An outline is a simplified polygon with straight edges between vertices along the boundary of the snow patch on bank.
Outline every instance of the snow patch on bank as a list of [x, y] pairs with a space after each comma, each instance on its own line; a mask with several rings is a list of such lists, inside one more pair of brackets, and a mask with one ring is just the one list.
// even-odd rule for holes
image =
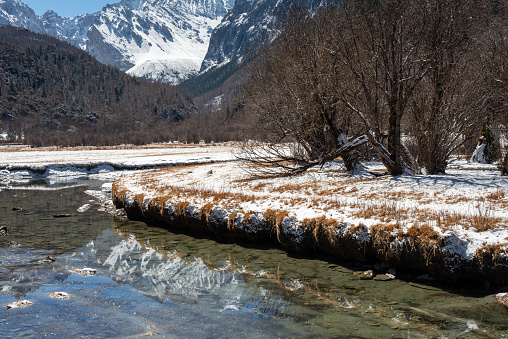
[[35, 149], [20, 147], [0, 147], [0, 186], [7, 186], [28, 184], [35, 179], [44, 179], [51, 185], [65, 184], [80, 179], [91, 179], [107, 181], [114, 181], [125, 174], [144, 169], [191, 164], [199, 164], [230, 161], [234, 159], [231, 145], [180, 146], [159, 144], [152, 147], [123, 148], [113, 149], [83, 149], [75, 148], [61, 149], [51, 148]]
[[[149, 197], [162, 197], [172, 199], [171, 192], [164, 196], [164, 188], [178, 188], [178, 203], [186, 203], [186, 216], [200, 221], [204, 214], [212, 224], [227, 225], [228, 230], [236, 235], [273, 234], [273, 226], [277, 229], [277, 238], [284, 246], [305, 247], [311, 242], [316, 244], [323, 240], [323, 227], [331, 229], [337, 241], [355, 242], [357, 249], [369, 249], [375, 241], [379, 241], [379, 233], [373, 234], [374, 229], [386, 236], [386, 248], [396, 255], [417, 246], [417, 251], [427, 251], [426, 246], [440, 246], [435, 248], [450, 271], [457, 262], [475, 261], [486, 246], [500, 247], [500, 258], [508, 258], [508, 178], [501, 176], [495, 165], [470, 164], [463, 160], [456, 160], [445, 174], [433, 176], [421, 175], [410, 175], [377, 177], [368, 175], [368, 171], [380, 171], [382, 164], [374, 162], [364, 164], [368, 170], [353, 176], [342, 171], [340, 163], [333, 162], [321, 168], [290, 178], [250, 179], [241, 163], [234, 162], [185, 168], [177, 168], [127, 175], [114, 184], [125, 194], [129, 207], [135, 207], [134, 195]], [[175, 220], [178, 212], [175, 203], [165, 203], [171, 220]], [[267, 214], [279, 221], [267, 220]], [[420, 236], [429, 238], [423, 244]], [[316, 223], [322, 226], [312, 230]]]

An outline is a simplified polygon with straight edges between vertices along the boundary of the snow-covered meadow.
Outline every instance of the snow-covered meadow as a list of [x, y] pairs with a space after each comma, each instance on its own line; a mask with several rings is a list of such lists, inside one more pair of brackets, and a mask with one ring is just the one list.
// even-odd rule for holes
[[[259, 240], [254, 234], [272, 234], [282, 246], [290, 250], [305, 251], [320, 245], [325, 232], [329, 242], [338, 243], [345, 237], [353, 238], [361, 251], [369, 252], [373, 246], [377, 259], [389, 261], [400, 255], [408, 258], [416, 252], [421, 262], [401, 265], [407, 267], [412, 265], [438, 275], [441, 268], [429, 266], [443, 265], [447, 271], [446, 275], [467, 263], [485, 261], [488, 255], [508, 259], [508, 178], [501, 176], [495, 165], [474, 164], [457, 159], [449, 167], [446, 174], [430, 176], [425, 175], [375, 176], [370, 173], [384, 170], [378, 162], [366, 163], [366, 171], [351, 175], [344, 171], [340, 162], [333, 162], [322, 168], [316, 168], [295, 177], [253, 178], [244, 163], [234, 161], [220, 164], [194, 165], [160, 169], [127, 175], [114, 183], [113, 193], [118, 203], [138, 212], [148, 219], [152, 219], [154, 213], [165, 217], [169, 222], [185, 218], [208, 224], [208, 228], [224, 229], [238, 237], [247, 232], [247, 238]], [[351, 258], [361, 260], [362, 254], [355, 254]]]
[[51, 183], [62, 183], [78, 178], [91, 178], [104, 181], [112, 181], [127, 173], [143, 169], [188, 164], [221, 162], [233, 159], [232, 146], [228, 145], [197, 145], [167, 144], [154, 144], [156, 145], [140, 146], [92, 147], [62, 148], [52, 147], [38, 148], [34, 149], [27, 146], [0, 146], [0, 182], [1, 186], [17, 185], [26, 183], [35, 178], [44, 179]]
[[495, 276], [499, 262], [508, 260], [508, 177], [501, 176], [495, 165], [474, 164], [458, 159], [451, 163], [446, 174], [431, 176], [423, 175], [375, 176], [370, 173], [383, 171], [382, 164], [375, 162], [365, 163], [366, 171], [351, 175], [344, 171], [339, 160], [294, 177], [254, 178], [245, 164], [235, 160], [235, 145], [186, 145], [167, 144], [136, 147], [58, 149], [54, 148], [34, 149], [13, 146], [0, 148], [0, 182], [4, 188], [35, 177], [62, 182], [69, 178], [85, 176], [113, 183], [113, 199], [128, 210], [138, 209], [140, 214], [150, 220], [154, 210], [165, 220], [181, 221], [183, 217], [202, 223], [226, 225], [223, 231], [235, 234], [248, 234], [251, 240], [273, 233], [285, 248], [300, 250], [310, 238], [314, 245], [327, 241], [339, 244], [345, 237], [354, 242], [356, 253], [349, 258], [359, 260], [373, 247], [379, 260], [393, 261], [400, 253], [410, 251], [422, 256], [416, 266], [438, 275], [439, 269], [433, 266], [445, 266], [449, 273], [471, 261], [481, 266], [488, 256]]
[[[470, 254], [483, 245], [508, 241], [508, 177], [502, 177], [494, 165], [470, 164], [464, 161], [457, 161], [445, 174], [432, 176], [418, 175], [389, 176], [375, 177], [366, 172], [351, 176], [342, 169], [340, 163], [332, 163], [321, 169], [316, 169], [295, 177], [252, 179], [243, 164], [238, 162], [177, 167], [127, 175], [121, 181], [121, 185], [134, 193], [153, 197], [170, 194], [176, 186], [190, 195], [186, 197], [198, 206], [219, 200], [225, 209], [235, 205], [238, 210], [260, 212], [268, 210], [285, 210], [299, 220], [323, 217], [351, 224], [363, 224], [368, 227], [381, 223], [396, 223], [402, 227], [409, 227], [417, 223], [426, 223], [442, 233], [451, 232], [470, 238], [466, 246], [466, 253]], [[375, 162], [366, 164], [373, 170], [383, 169], [380, 164]]]

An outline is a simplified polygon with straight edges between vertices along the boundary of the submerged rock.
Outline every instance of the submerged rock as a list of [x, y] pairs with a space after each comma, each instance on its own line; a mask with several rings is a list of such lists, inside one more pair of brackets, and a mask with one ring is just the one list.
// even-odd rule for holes
[[88, 268], [82, 268], [80, 269], [70, 270], [71, 272], [84, 276], [93, 276], [97, 275], [98, 271], [96, 269]]
[[54, 292], [50, 294], [49, 297], [56, 299], [64, 300], [71, 299], [71, 295], [65, 292]]
[[47, 256], [46, 258], [39, 260], [38, 261], [38, 262], [43, 263], [50, 264], [48, 263], [53, 263], [56, 259], [50, 256]]
[[435, 278], [427, 274], [424, 274], [419, 276], [415, 279], [418, 281], [431, 282], [435, 281]]
[[19, 247], [22, 246], [14, 241], [10, 241], [9, 244], [9, 246], [13, 248]]
[[394, 275], [387, 273], [386, 274], [376, 275], [374, 278], [374, 280], [379, 281], [390, 281], [395, 279], [396, 277]]
[[22, 308], [30, 305], [33, 304], [31, 301], [27, 300], [17, 300], [19, 301], [12, 302], [7, 305], [7, 309], [16, 308]]
[[52, 218], [65, 218], [73, 216], [70, 214], [56, 214], [52, 216], [54, 217]]
[[387, 280], [392, 280], [396, 279], [396, 276], [392, 274], [388, 273], [385, 274], [385, 276], [389, 279]]

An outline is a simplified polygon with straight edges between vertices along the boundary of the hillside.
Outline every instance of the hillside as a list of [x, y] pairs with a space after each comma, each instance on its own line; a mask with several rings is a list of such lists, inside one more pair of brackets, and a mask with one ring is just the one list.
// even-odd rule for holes
[[152, 0], [134, 1], [124, 0], [119, 3], [104, 7], [102, 11], [98, 13], [88, 32], [86, 50], [100, 61], [106, 64], [114, 66], [133, 75], [148, 78], [156, 81], [176, 84], [196, 74], [206, 53], [211, 32], [228, 10], [233, 4], [231, 0], [187, 0], [183, 1], [167, 0]]
[[[124, 142], [131, 142], [135, 143], [156, 141], [160, 138], [170, 138], [168, 124], [189, 116], [194, 111], [194, 106], [189, 96], [177, 87], [149, 82], [128, 75], [109, 66], [103, 65], [81, 50], [66, 43], [47, 36], [8, 26], [0, 26], [0, 76], [3, 80], [0, 89], [0, 130], [7, 133], [12, 142], [24, 135], [26, 142], [37, 145], [50, 144], [72, 145], [81, 144], [114, 144]], [[141, 133], [149, 128], [156, 133]], [[147, 137], [151, 140], [140, 140]]]
[[85, 50], [102, 63], [113, 66], [132, 75], [167, 83], [176, 84], [196, 74], [199, 70], [207, 50], [211, 32], [221, 19], [234, 4], [234, 0], [125, 0], [106, 6], [99, 12], [69, 18], [61, 17], [54, 11], [49, 10], [41, 16], [35, 14], [31, 8], [19, 0], [0, 0], [0, 24], [11, 25], [51, 36]]

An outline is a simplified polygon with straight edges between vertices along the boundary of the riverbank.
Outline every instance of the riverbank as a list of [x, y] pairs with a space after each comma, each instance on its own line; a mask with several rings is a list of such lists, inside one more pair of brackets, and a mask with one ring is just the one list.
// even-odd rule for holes
[[139, 146], [125, 145], [110, 147], [74, 147], [68, 148], [52, 147], [34, 148], [24, 145], [0, 145], [0, 188], [21, 185], [28, 185], [35, 181], [46, 181], [46, 185], [68, 184], [72, 180], [85, 179], [114, 180], [126, 173], [139, 170], [199, 163], [211, 163], [229, 161], [234, 158], [232, 154], [233, 146], [229, 144], [214, 144], [192, 145], [172, 143]]
[[[339, 162], [292, 178], [252, 179], [241, 163], [235, 162], [163, 168], [124, 175], [113, 184], [112, 193], [115, 206], [125, 208], [130, 218], [141, 219], [170, 228], [208, 234], [220, 240], [235, 241], [248, 241], [258, 245], [277, 245], [290, 252], [305, 253], [323, 252], [340, 260], [377, 265], [378, 269], [412, 269], [453, 284], [470, 283], [482, 284], [486, 287], [508, 287], [508, 178], [501, 176], [494, 166], [468, 164], [464, 161], [456, 161], [449, 169], [446, 175], [422, 176], [377, 177], [365, 172], [351, 176], [342, 171]], [[372, 171], [381, 170], [382, 166], [376, 162], [366, 165]]]
[[[132, 338], [152, 335], [188, 338], [210, 337], [247, 338], [283, 337], [308, 338], [352, 337], [359, 338], [421, 337], [432, 338], [482, 337], [501, 338], [506, 334], [507, 308], [497, 303], [495, 295], [406, 279], [384, 280], [381, 274], [370, 280], [358, 280], [356, 268], [339, 265], [314, 257], [292, 256], [277, 248], [254, 248], [171, 232], [130, 220], [113, 218], [99, 211], [98, 198], [91, 202], [83, 186], [56, 190], [8, 189], [0, 191], [0, 225], [7, 225], [11, 232], [0, 237], [0, 317], [2, 325], [2, 337], [48, 336], [70, 338], [83, 336]], [[24, 308], [9, 309], [5, 306], [17, 300], [28, 300], [33, 303]], [[53, 299], [54, 293], [67, 293], [72, 298], [64, 300]], [[71, 213], [69, 218], [52, 218], [55, 213]], [[97, 275], [83, 276], [79, 274], [85, 268]], [[92, 205], [85, 211], [77, 211], [84, 204]], [[11, 206], [23, 206], [22, 210], [12, 211]], [[46, 262], [47, 256], [51, 256], [55, 261]]]

